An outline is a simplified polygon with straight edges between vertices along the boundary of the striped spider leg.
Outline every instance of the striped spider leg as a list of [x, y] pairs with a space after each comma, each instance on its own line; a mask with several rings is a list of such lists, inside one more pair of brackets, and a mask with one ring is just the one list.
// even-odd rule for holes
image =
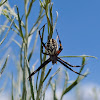
[[75, 71], [71, 68], [69, 67], [83, 67], [81, 66], [75, 66], [71, 65], [67, 62], [63, 60], [59, 57], [57, 57], [57, 61], [59, 62], [67, 68], [75, 73], [79, 75], [86, 76], [86, 75], [81, 74]]
[[42, 45], [46, 50], [48, 52], [44, 53], [46, 52], [43, 52], [43, 47], [42, 49], [42, 53], [50, 56], [49, 59], [48, 59], [41, 65], [40, 66], [40, 67], [30, 74], [28, 78], [31, 79], [32, 74], [33, 75], [46, 65], [50, 62], [52, 62], [53, 66], [56, 62], [57, 64], [57, 60], [59, 62], [67, 68], [75, 73], [79, 75], [86, 76], [84, 75], [83, 75], [77, 72], [70, 68], [71, 67], [83, 67], [81, 66], [74, 66], [63, 60], [59, 57], [58, 56], [63, 49], [60, 38], [59, 37], [57, 30], [56, 30], [59, 41], [59, 48], [58, 50], [58, 45], [56, 40], [54, 39], [47, 40], [49, 41], [45, 44], [42, 40], [43, 40], [40, 33], [41, 29], [45, 27], [45, 25], [39, 30], [39, 34]]
[[51, 61], [50, 58], [48, 59], [41, 65], [40, 66], [40, 67], [30, 74], [28, 78], [30, 81], [31, 77], [32, 76], [42, 68], [46, 65]]

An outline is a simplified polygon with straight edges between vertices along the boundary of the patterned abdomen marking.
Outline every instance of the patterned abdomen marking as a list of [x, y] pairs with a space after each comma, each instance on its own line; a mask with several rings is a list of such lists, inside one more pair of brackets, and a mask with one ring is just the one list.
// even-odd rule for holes
[[46, 49], [47, 49], [47, 53], [50, 55], [55, 55], [58, 49], [58, 45], [56, 41], [57, 40], [51, 39], [47, 42]]

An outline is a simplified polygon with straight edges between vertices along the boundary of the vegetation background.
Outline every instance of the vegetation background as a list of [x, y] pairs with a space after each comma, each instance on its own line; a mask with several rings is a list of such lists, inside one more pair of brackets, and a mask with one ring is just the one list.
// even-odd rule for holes
[[[74, 1], [66, 2], [46, 0], [40, 1], [36, 0], [32, 0], [14, 1], [1, 0], [0, 5], [0, 97], [3, 100], [61, 100], [68, 100], [66, 99], [75, 100], [100, 100], [100, 89], [99, 70], [98, 66], [100, 66], [99, 60], [93, 59], [94, 58], [100, 58], [99, 53], [100, 49], [98, 45], [100, 41], [99, 36], [100, 30], [100, 26], [99, 22], [100, 22], [99, 6], [100, 2], [86, 1]], [[43, 55], [41, 52], [41, 42], [38, 38], [38, 30], [46, 23], [48, 24], [41, 31], [42, 36], [45, 43], [51, 38], [57, 39], [57, 35], [54, 29], [57, 29], [64, 49], [61, 53], [60, 57], [74, 65], [82, 65], [87, 64], [81, 68], [75, 69], [74, 67], [74, 71], [75, 70], [87, 76], [87, 77], [80, 76], [68, 70], [58, 63], [53, 66], [51, 63], [44, 67], [43, 69], [33, 76], [31, 81], [28, 81], [29, 74], [39, 67], [46, 59], [48, 56]], [[89, 56], [93, 54], [95, 56]], [[90, 71], [87, 70], [90, 69]]]

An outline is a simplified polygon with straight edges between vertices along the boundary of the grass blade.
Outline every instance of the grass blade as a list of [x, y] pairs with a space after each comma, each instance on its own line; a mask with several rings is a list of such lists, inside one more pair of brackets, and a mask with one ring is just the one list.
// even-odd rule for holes
[[19, 42], [14, 39], [11, 39], [18, 45], [21, 49], [21, 46]]
[[0, 45], [3, 43], [7, 36], [10, 30], [15, 18], [14, 18], [11, 23], [9, 28], [5, 36], [1, 42], [0, 41]]
[[69, 78], [68, 73], [65, 69], [65, 79], [63, 91], [64, 91], [64, 90], [67, 86]]
[[34, 44], [31, 52], [29, 55], [28, 60], [30, 63], [30, 60], [34, 52], [36, 45], [38, 37], [38, 29], [37, 31]]
[[3, 73], [8, 61], [9, 56], [8, 54], [8, 57], [7, 57], [3, 66], [0, 72], [0, 78], [2, 74]]
[[[86, 76], [88, 75], [88, 72], [85, 72], [83, 75], [85, 76], [80, 76], [78, 75], [77, 79], [69, 86], [65, 89], [64, 89], [62, 93], [61, 98], [60, 100], [62, 100], [63, 96], [73, 88]], [[82, 64], [82, 65], [86, 65], [85, 64], [85, 57], [83, 57]], [[85, 66], [82, 66], [82, 67], [79, 72], [80, 73], [81, 73], [84, 67]]]
[[44, 90], [42, 95], [44, 95], [52, 79], [60, 70], [60, 67], [50, 78]]
[[[35, 30], [38, 29], [39, 25], [40, 25], [41, 21], [43, 18], [45, 14], [42, 15], [43, 11], [43, 8], [40, 8], [39, 16], [38, 17], [35, 23], [29, 33], [29, 36], [32, 35]], [[35, 29], [35, 27], [38, 23], [38, 25]], [[33, 32], [33, 30], [34, 30], [34, 31]]]
[[52, 66], [47, 73], [43, 81], [44, 82], [46, 80], [52, 69]]
[[78, 56], [59, 56], [60, 58], [64, 58], [68, 57], [69, 58], [80, 57], [85, 57], [96, 58], [97, 60], [97, 57], [88, 55], [82, 55]]
[[[32, 80], [28, 81], [30, 82], [31, 94], [33, 100], [35, 100], [33, 88], [34, 88], [32, 82]], [[29, 67], [30, 69], [28, 59], [26, 58], [27, 65], [27, 69], [30, 76], [31, 73]]]
[[26, 17], [28, 17], [32, 8], [32, 6], [35, 1], [36, 0], [31, 0], [31, 2], [30, 2], [28, 11]]
[[52, 83], [51, 82], [51, 86], [53, 93], [53, 100], [58, 100], [56, 94], [56, 80], [54, 84]]
[[56, 10], [56, 14], [57, 14], [55, 22], [53, 27], [53, 31], [54, 33], [54, 29], [55, 29], [58, 17], [58, 12]]
[[6, 0], [4, 1], [1, 3], [0, 2], [0, 6], [1, 6], [6, 2], [8, 1]]
[[18, 18], [19, 28], [20, 36], [21, 36], [24, 41], [24, 38], [22, 30], [21, 21], [19, 13], [19, 10], [17, 6], [16, 5], [17, 11]]

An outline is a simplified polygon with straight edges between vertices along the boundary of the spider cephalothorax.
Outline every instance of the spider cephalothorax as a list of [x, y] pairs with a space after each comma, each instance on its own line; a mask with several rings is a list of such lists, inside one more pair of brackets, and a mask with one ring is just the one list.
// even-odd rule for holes
[[63, 49], [59, 36], [57, 30], [56, 30], [59, 41], [59, 49], [58, 46], [57, 41], [53, 39], [48, 40], [48, 41], [45, 46], [45, 43], [41, 40], [43, 40], [41, 36], [40, 31], [45, 25], [39, 30], [39, 33], [42, 45], [46, 50], [46, 52], [43, 52], [43, 47], [42, 49], [42, 53], [51, 56], [41, 65], [40, 66], [40, 67], [32, 73], [30, 74], [29, 79], [30, 79], [32, 75], [33, 75], [46, 65], [50, 62], [52, 62], [52, 64], [58, 63], [56, 62], [58, 61], [59, 62], [67, 68], [71, 70], [72, 71], [77, 74], [81, 75], [83, 75], [79, 73], [70, 68], [71, 67], [82, 67], [80, 66], [74, 66], [63, 60], [59, 57], [58, 56]]

